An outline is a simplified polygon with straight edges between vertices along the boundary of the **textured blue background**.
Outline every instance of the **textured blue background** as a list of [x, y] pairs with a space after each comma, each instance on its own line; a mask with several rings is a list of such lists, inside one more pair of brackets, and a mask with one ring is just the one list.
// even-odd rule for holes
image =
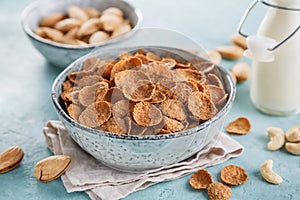
[[[51, 155], [45, 144], [42, 129], [48, 119], [57, 119], [50, 98], [50, 90], [52, 83], [61, 70], [50, 65], [43, 58], [31, 45], [22, 30], [20, 20], [20, 15], [25, 6], [29, 4], [32, 0], [0, 0], [0, 152], [12, 145], [21, 146], [25, 152], [25, 156], [20, 166], [11, 172], [0, 175], [0, 199], [12, 199], [16, 200], [23, 199], [52, 199], [85, 200], [89, 198], [84, 192], [67, 193], [60, 179], [47, 183], [37, 182], [33, 175], [33, 167], [37, 161]], [[245, 152], [241, 157], [230, 160], [223, 164], [208, 168], [215, 180], [219, 180], [220, 169], [224, 166], [230, 164], [234, 164], [244, 167], [249, 175], [249, 180], [244, 186], [232, 187], [233, 193], [231, 199], [261, 199], [284, 200], [300, 200], [300, 157], [290, 155], [284, 149], [274, 152], [268, 151], [266, 147], [268, 140], [266, 136], [266, 128], [270, 126], [278, 126], [285, 130], [294, 125], [300, 124], [300, 115], [285, 117], [277, 117], [265, 115], [255, 109], [249, 99], [249, 81], [237, 85], [237, 95], [233, 107], [228, 116], [226, 123], [240, 116], [247, 116], [251, 121], [253, 126], [250, 134], [243, 136], [231, 136], [245, 146]], [[212, 49], [216, 46], [230, 44], [230, 36], [236, 32], [236, 28], [243, 13], [251, 2], [250, 0], [179, 0], [175, 1], [169, 0], [130, 0], [133, 4], [141, 9], [144, 15], [144, 26], [162, 27], [176, 30], [192, 38], [206, 49]], [[161, 183], [130, 195], [125, 200], [136, 200], [140, 199], [155, 200], [208, 199], [206, 192], [191, 189], [188, 183], [189, 175], [177, 180]], [[265, 182], [260, 176], [259, 167], [267, 159], [274, 159], [274, 169], [285, 179], [281, 185], [272, 185]], [[252, 18], [251, 23], [247, 23], [246, 31], [250, 33], [254, 32], [260, 19], [262, 11], [258, 9]], [[223, 66], [230, 69], [236, 61], [223, 61]], [[242, 59], [238, 61], [251, 62], [248, 60]]]

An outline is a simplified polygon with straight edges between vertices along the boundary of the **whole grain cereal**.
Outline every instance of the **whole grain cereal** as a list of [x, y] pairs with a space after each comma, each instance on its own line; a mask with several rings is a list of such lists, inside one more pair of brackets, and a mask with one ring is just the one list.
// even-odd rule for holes
[[208, 171], [204, 169], [199, 169], [201, 170], [196, 171], [190, 178], [189, 182], [191, 186], [195, 189], [207, 189], [208, 186], [212, 183], [213, 183], [213, 179], [211, 175]]
[[238, 166], [234, 165], [227, 165], [229, 166], [225, 166], [221, 171], [221, 173], [220, 177], [223, 182], [229, 185], [240, 185], [246, 183], [248, 179], [248, 176], [245, 170], [242, 168]]
[[82, 70], [69, 73], [65, 81], [62, 85], [62, 89], [61, 98], [70, 117], [84, 126], [118, 134], [139, 135], [168, 134], [195, 127], [214, 116], [224, 105], [226, 102], [228, 95], [223, 86], [222, 78], [220, 79], [213, 63], [197, 59], [189, 62], [184, 60], [177, 60], [170, 57], [165, 57], [157, 55], [152, 52], [141, 49], [134, 52], [122, 52], [117, 59], [101, 59], [97, 57], [91, 57], [86, 59], [82, 64]]
[[165, 115], [171, 118], [175, 119], [179, 121], [182, 121], [187, 119], [187, 115], [183, 104], [178, 100], [174, 99], [167, 99], [161, 103], [161, 109], [164, 114]]
[[232, 193], [232, 191], [230, 187], [226, 185], [219, 182], [212, 182], [207, 188], [208, 195], [210, 199], [211, 200], [227, 200], [231, 197]]
[[162, 120], [162, 114], [160, 110], [149, 102], [139, 102], [134, 106], [132, 116], [133, 114], [133, 118], [138, 125], [143, 126], [151, 126], [159, 124]]
[[189, 110], [192, 114], [195, 119], [206, 120], [210, 119], [213, 116], [217, 113], [217, 109], [214, 104], [212, 100], [207, 94], [203, 93], [196, 91], [198, 92], [192, 92], [189, 97], [188, 100], [188, 108]]
[[234, 134], [243, 135], [248, 134], [250, 132], [251, 128], [251, 124], [249, 120], [245, 117], [240, 117], [230, 122], [226, 127], [226, 132]]

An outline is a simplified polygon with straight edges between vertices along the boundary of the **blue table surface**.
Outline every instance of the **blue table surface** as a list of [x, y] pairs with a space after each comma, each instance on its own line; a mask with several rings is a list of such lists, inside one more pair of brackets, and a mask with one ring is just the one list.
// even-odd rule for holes
[[[33, 169], [36, 162], [52, 154], [47, 148], [42, 133], [42, 129], [48, 120], [57, 119], [50, 98], [50, 91], [52, 83], [61, 70], [47, 63], [45, 59], [35, 50], [22, 30], [20, 20], [21, 11], [33, 0], [0, 0], [0, 7], [0, 152], [13, 145], [21, 146], [25, 153], [24, 159], [19, 167], [7, 173], [0, 175], [0, 199], [52, 199], [85, 200], [90, 198], [83, 192], [67, 193], [60, 179], [47, 183], [38, 182], [33, 175]], [[253, 106], [249, 97], [249, 90], [250, 80], [237, 85], [237, 93], [235, 101], [227, 117], [226, 123], [240, 116], [245, 116], [249, 118], [252, 124], [252, 131], [246, 136], [231, 136], [242, 144], [245, 148], [243, 155], [219, 165], [208, 168], [214, 179], [218, 182], [220, 170], [226, 165], [233, 164], [243, 167], [249, 175], [249, 179], [246, 184], [232, 188], [232, 199], [249, 199], [296, 200], [300, 199], [300, 157], [290, 155], [283, 149], [273, 152], [268, 151], [266, 147], [268, 140], [265, 129], [270, 126], [277, 126], [285, 130], [292, 126], [300, 124], [300, 119], [299, 115], [280, 117], [266, 115], [260, 112]], [[153, 26], [177, 30], [193, 39], [208, 50], [220, 45], [231, 45], [230, 38], [236, 30], [238, 24], [245, 10], [250, 4], [252, 0], [213, 0], [209, 1], [199, 0], [166, 0], [162, 1], [156, 0], [131, 0], [130, 2], [142, 10], [144, 17], [144, 26], [149, 27]], [[193, 190], [188, 183], [190, 175], [179, 179], [157, 184], [146, 189], [132, 194], [125, 198], [126, 200], [149, 199], [167, 200], [172, 199], [176, 200], [185, 199], [193, 200], [200, 199], [209, 199], [206, 192]], [[279, 185], [272, 185], [263, 180], [259, 171], [260, 165], [267, 159], [274, 159], [274, 170], [283, 177], [283, 183]], [[254, 34], [263, 12], [258, 9], [244, 30]], [[222, 65], [229, 69], [237, 62], [244, 61], [250, 64], [250, 60], [243, 58], [236, 61], [222, 61]]]

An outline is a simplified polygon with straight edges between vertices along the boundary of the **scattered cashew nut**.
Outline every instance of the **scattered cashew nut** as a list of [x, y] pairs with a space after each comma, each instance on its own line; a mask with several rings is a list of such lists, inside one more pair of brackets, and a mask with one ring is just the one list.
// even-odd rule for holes
[[286, 140], [290, 142], [300, 142], [300, 125], [296, 126], [295, 126], [288, 129], [286, 133]]
[[296, 143], [291, 143], [287, 142], [285, 145], [286, 150], [290, 153], [296, 155], [300, 155], [300, 142]]
[[270, 183], [274, 184], [278, 184], [282, 183], [283, 180], [282, 177], [277, 174], [272, 170], [273, 166], [273, 161], [271, 160], [266, 160], [262, 165], [260, 168], [260, 172], [263, 178]]
[[281, 129], [277, 127], [271, 127], [267, 128], [267, 134], [270, 139], [269, 144], [268, 142], [267, 148], [272, 151], [278, 150], [279, 149], [283, 146], [285, 142], [285, 138], [284, 131]]

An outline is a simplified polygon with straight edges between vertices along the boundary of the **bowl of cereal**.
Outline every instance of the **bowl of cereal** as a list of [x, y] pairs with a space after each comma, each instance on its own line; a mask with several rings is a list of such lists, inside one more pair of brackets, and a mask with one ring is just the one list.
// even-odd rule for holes
[[195, 54], [177, 48], [161, 46], [142, 46], [95, 51], [75, 61], [60, 74], [53, 83], [52, 92], [52, 101], [59, 118], [64, 124], [76, 143], [94, 157], [105, 165], [122, 171], [137, 172], [153, 169], [179, 162], [195, 154], [208, 145], [214, 145], [223, 126], [224, 120], [232, 105], [235, 95], [235, 86], [227, 70]]
[[131, 37], [142, 26], [142, 15], [141, 11], [125, 1], [121, 0], [63, 0], [48, 0], [44, 1], [37, 1], [27, 6], [22, 13], [21, 17], [23, 29], [26, 34], [35, 48], [45, 57], [47, 61], [56, 66], [64, 68], [80, 57], [85, 55], [95, 48], [105, 48], [118, 43]]

